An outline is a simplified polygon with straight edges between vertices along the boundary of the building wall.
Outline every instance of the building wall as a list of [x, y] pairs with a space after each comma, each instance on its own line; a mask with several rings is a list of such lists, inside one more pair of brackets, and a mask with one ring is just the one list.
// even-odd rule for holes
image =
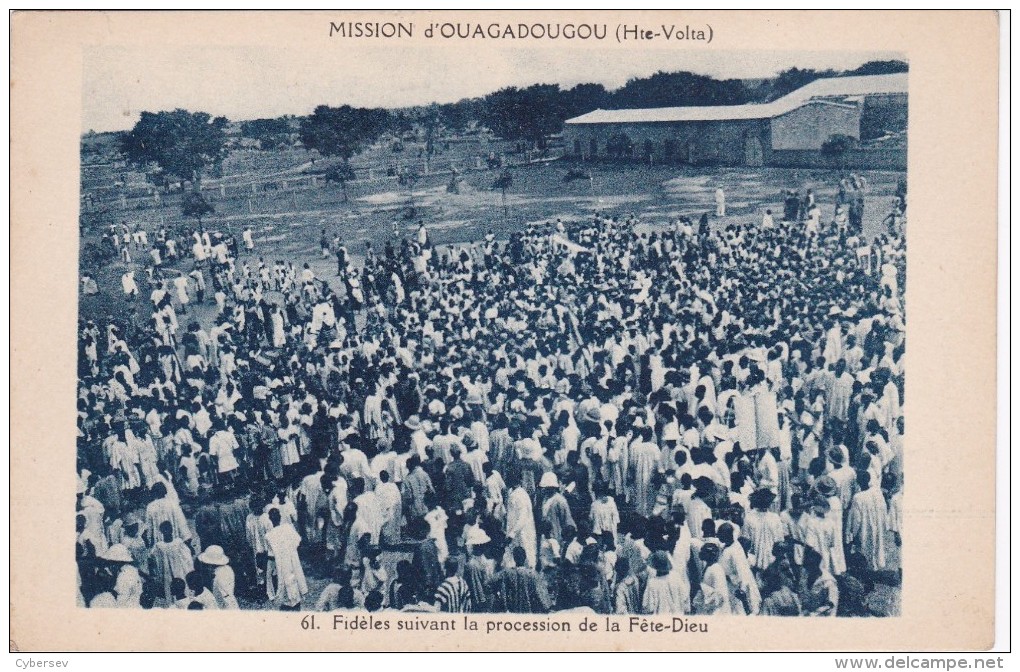
[[860, 139], [861, 107], [815, 103], [806, 105], [772, 119], [771, 124], [772, 149], [776, 151], [803, 150], [819, 150], [829, 137], [838, 134]]
[[[650, 142], [653, 162], [681, 165], [764, 165], [799, 167], [835, 167], [831, 159], [821, 154], [821, 146], [831, 135], [840, 134], [860, 139], [862, 134], [862, 116], [868, 114], [881, 119], [881, 126], [906, 127], [906, 95], [868, 96], [864, 104], [853, 107], [818, 104], [810, 104], [770, 120], [703, 121], [696, 122], [607, 124], [566, 124], [563, 135], [566, 155], [589, 160], [593, 155], [597, 159], [611, 158], [606, 147], [614, 135], [624, 133], [632, 143], [631, 158], [642, 160], [646, 158], [645, 141]], [[874, 148], [864, 147], [849, 152], [840, 160], [845, 167], [906, 170], [906, 146]]]
[[898, 147], [864, 148], [849, 151], [838, 160], [823, 155], [820, 150], [782, 150], [772, 152], [769, 165], [780, 167], [800, 168], [807, 167], [822, 167], [840, 169], [907, 170], [907, 151], [905, 146]]
[[630, 158], [645, 159], [650, 152], [653, 161], [659, 163], [705, 165], [745, 165], [750, 156], [767, 163], [770, 144], [768, 121], [763, 120], [741, 120], [737, 121], [709, 121], [662, 123], [600, 124], [567, 124], [563, 135], [567, 155], [585, 159], [601, 159], [610, 158], [609, 148], [615, 135], [624, 134], [632, 145]]

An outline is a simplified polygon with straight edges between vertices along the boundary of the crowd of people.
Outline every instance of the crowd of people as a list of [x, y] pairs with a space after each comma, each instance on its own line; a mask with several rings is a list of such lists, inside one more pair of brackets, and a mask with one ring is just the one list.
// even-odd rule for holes
[[435, 247], [425, 226], [357, 259], [323, 230], [322, 253], [337, 256], [337, 277], [318, 278], [308, 264], [264, 260], [249, 228], [241, 238], [199, 229], [176, 239], [157, 231], [152, 242], [110, 232], [122, 258], [149, 255], [143, 278], [126, 272], [120, 289], [133, 305], [129, 319], [80, 323], [77, 526], [78, 601], [81, 606], [204, 609], [249, 608], [534, 613], [582, 609], [609, 614], [885, 615], [875, 596], [897, 583], [902, 486], [904, 311], [902, 225], [870, 236], [835, 203], [826, 225], [812, 196], [808, 206], [748, 221], [680, 218], [664, 227], [645, 227], [633, 216], [592, 215], [531, 226], [499, 242], [491, 232], [473, 245]]

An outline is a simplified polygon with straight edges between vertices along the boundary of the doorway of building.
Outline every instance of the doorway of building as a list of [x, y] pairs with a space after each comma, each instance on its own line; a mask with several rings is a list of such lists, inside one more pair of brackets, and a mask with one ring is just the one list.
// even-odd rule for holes
[[762, 142], [758, 137], [747, 132], [744, 133], [744, 162], [746, 166], [757, 167], [762, 166], [764, 162]]

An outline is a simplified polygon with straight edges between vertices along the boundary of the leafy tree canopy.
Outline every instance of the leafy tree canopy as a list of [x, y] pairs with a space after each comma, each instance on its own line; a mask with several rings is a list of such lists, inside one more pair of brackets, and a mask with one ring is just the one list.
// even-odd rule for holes
[[529, 140], [541, 146], [545, 136], [560, 131], [565, 116], [558, 85], [539, 84], [523, 89], [508, 87], [486, 96], [483, 118], [484, 123], [499, 136], [513, 140]]
[[182, 109], [177, 109], [170, 112], [142, 112], [139, 120], [132, 129], [121, 137], [120, 147], [128, 161], [143, 168], [155, 163], [163, 174], [183, 180], [197, 180], [207, 166], [221, 163], [226, 153], [226, 140], [225, 129], [228, 122], [225, 117], [215, 117], [203, 112], [192, 112]]
[[276, 118], [274, 119], [258, 119], [242, 122], [241, 127], [241, 136], [258, 141], [261, 149], [272, 149], [288, 145], [291, 130], [290, 123], [284, 118]]
[[323, 105], [316, 107], [312, 115], [302, 120], [300, 127], [300, 140], [308, 150], [314, 149], [324, 156], [336, 156], [347, 162], [367, 145], [375, 141], [389, 126], [389, 113], [382, 109], [355, 108], [348, 105], [333, 107]]

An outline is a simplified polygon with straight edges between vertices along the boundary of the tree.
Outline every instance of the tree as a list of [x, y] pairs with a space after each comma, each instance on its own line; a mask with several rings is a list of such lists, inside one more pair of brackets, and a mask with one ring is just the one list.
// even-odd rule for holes
[[880, 61], [870, 61], [853, 70], [847, 72], [846, 75], [872, 75], [901, 73], [908, 72], [908, 63], [898, 60], [882, 60]]
[[[199, 184], [203, 173], [207, 167], [220, 165], [226, 155], [226, 139], [225, 130], [228, 120], [224, 117], [212, 117], [206, 113], [177, 109], [171, 112], [142, 112], [140, 118], [131, 131], [123, 134], [120, 140], [120, 148], [128, 161], [153, 175], [152, 179], [168, 188], [168, 177]], [[151, 170], [154, 165], [158, 170]]]
[[564, 114], [567, 119], [587, 113], [597, 109], [601, 109], [610, 106], [610, 95], [602, 84], [594, 83], [579, 84], [561, 94], [563, 101], [562, 105]]
[[794, 67], [781, 72], [764, 88], [767, 92], [767, 100], [777, 99], [818, 79], [836, 76], [836, 72], [830, 69], [822, 71], [811, 69], [802, 69]]
[[421, 178], [421, 174], [413, 167], [408, 167], [401, 170], [398, 176], [398, 184], [402, 186], [406, 186], [408, 190], [408, 198], [407, 205], [405, 209], [405, 219], [411, 220], [417, 216], [417, 211], [414, 196], [414, 188]]
[[611, 95], [611, 105], [616, 108], [649, 108], [681, 106], [734, 105], [748, 102], [748, 92], [742, 80], [717, 80], [713, 78], [684, 71], [676, 72], [668, 72], [660, 71], [649, 77], [632, 79]]
[[354, 170], [346, 162], [337, 166], [333, 166], [326, 171], [324, 175], [324, 180], [326, 184], [334, 182], [340, 185], [343, 193], [343, 201], [347, 203], [348, 199], [347, 183], [354, 180], [356, 176]]
[[213, 205], [209, 204], [200, 191], [194, 190], [187, 191], [182, 200], [182, 212], [185, 218], [196, 218], [200, 226], [202, 217], [215, 211]]
[[453, 133], [462, 133], [467, 127], [474, 115], [470, 102], [465, 99], [456, 103], [450, 103], [439, 105], [439, 114], [443, 125]]
[[508, 207], [506, 198], [508, 189], [512, 187], [513, 183], [513, 179], [511, 174], [508, 170], [504, 169], [491, 188], [501, 190], [501, 199], [505, 218], [509, 219]]
[[527, 140], [540, 149], [544, 149], [546, 136], [560, 131], [565, 117], [558, 85], [539, 84], [523, 89], [508, 87], [486, 96], [482, 121], [498, 135], [509, 140]]
[[[323, 157], [338, 156], [341, 161], [340, 171], [345, 174], [350, 170], [349, 161], [367, 145], [376, 140], [385, 129], [389, 121], [388, 113], [381, 109], [354, 108], [347, 105], [337, 108], [322, 105], [315, 108], [312, 115], [302, 120], [299, 133], [302, 144], [309, 150], [317, 150]], [[347, 201], [346, 180], [339, 180], [344, 189], [344, 200]]]
[[347, 105], [337, 108], [322, 105], [316, 108], [312, 115], [303, 119], [300, 125], [299, 137], [306, 149], [317, 150], [322, 156], [337, 156], [345, 163], [379, 137], [388, 124], [388, 113], [381, 109], [354, 108]]
[[241, 133], [243, 137], [249, 138], [258, 141], [260, 149], [267, 150], [290, 145], [291, 126], [287, 119], [282, 117], [274, 119], [259, 119], [242, 122], [241, 127]]
[[431, 160], [436, 152], [435, 144], [439, 133], [440, 117], [440, 109], [438, 105], [434, 104], [426, 109], [421, 119], [421, 123], [424, 128], [425, 142], [426, 166], [426, 173], [431, 172]]

